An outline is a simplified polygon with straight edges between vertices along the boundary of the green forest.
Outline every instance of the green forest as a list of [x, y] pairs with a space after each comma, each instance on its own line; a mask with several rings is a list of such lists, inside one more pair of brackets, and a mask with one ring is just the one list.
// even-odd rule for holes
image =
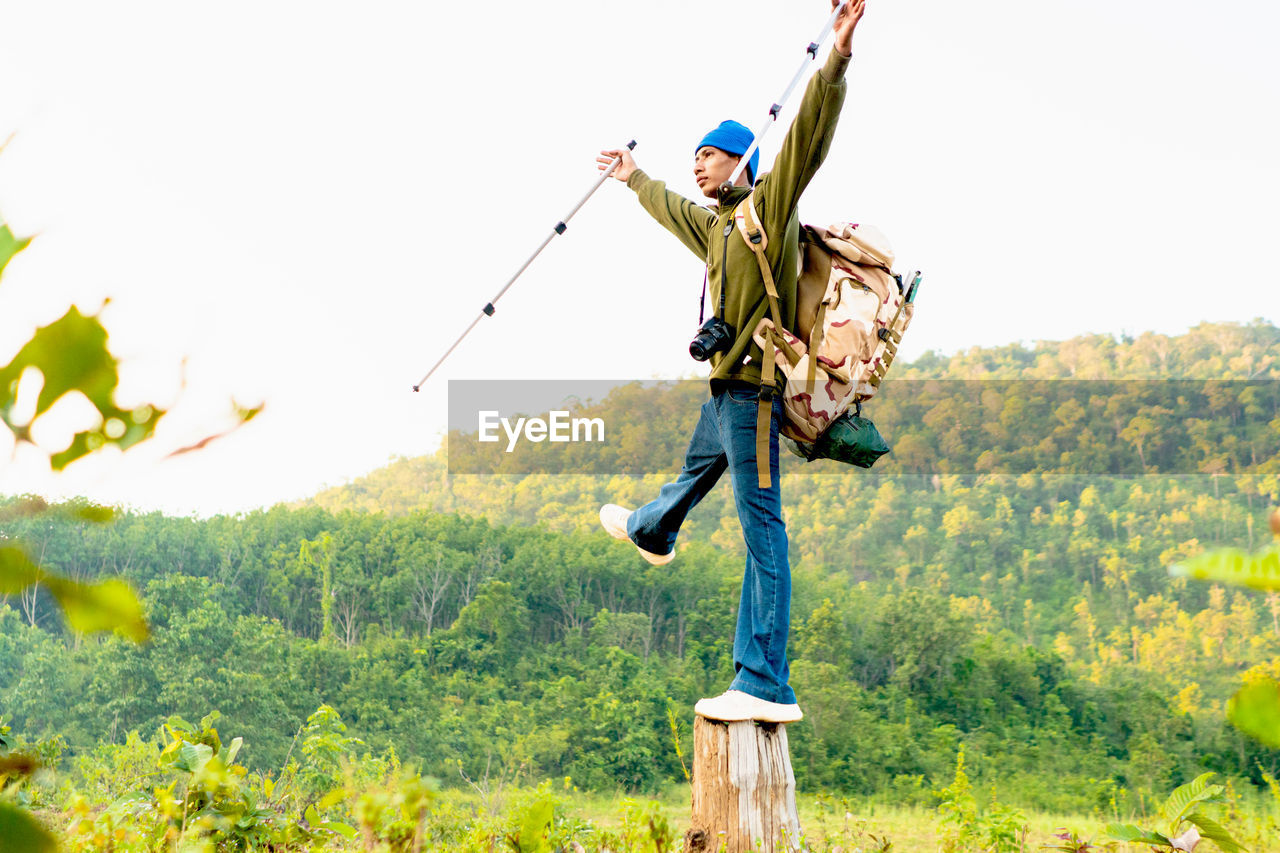
[[[662, 833], [643, 803], [685, 784], [694, 701], [722, 691], [732, 677], [731, 640], [744, 554], [727, 479], [691, 514], [672, 564], [657, 569], [598, 529], [601, 503], [641, 504], [675, 471], [699, 401], [686, 382], [670, 389], [625, 387], [592, 406], [627, 438], [608, 460], [573, 459], [556, 473], [450, 474], [446, 452], [392, 464], [300, 504], [201, 520], [118, 510], [107, 522], [89, 507], [17, 496], [0, 501], [0, 532], [45, 570], [80, 581], [121, 578], [141, 594], [150, 640], [70, 631], [55, 599], [38, 583], [0, 602], [0, 752], [39, 754], [45, 772], [24, 785], [25, 804], [91, 839], [154, 782], [156, 758], [168, 747], [171, 774], [238, 741], [227, 761], [264, 801], [287, 779], [313, 830], [332, 817], [334, 845], [372, 801], [390, 810], [464, 791], [488, 801], [508, 787], [526, 797], [508, 832], [559, 796], [628, 795], [618, 832]], [[871, 472], [784, 458], [782, 487], [794, 579], [791, 679], [806, 717], [790, 728], [797, 789], [829, 812], [901, 808], [944, 817], [961, 787], [986, 816], [1042, 813], [1130, 823], [1152, 815], [1169, 791], [1211, 771], [1223, 786], [1224, 820], [1249, 849], [1271, 850], [1280, 834], [1280, 752], [1238, 732], [1225, 718], [1226, 700], [1251, 679], [1280, 679], [1280, 594], [1170, 576], [1169, 567], [1212, 548], [1268, 546], [1267, 516], [1280, 500], [1280, 329], [1261, 322], [1201, 325], [1182, 335], [1100, 336], [926, 356], [902, 365], [868, 408], [894, 452]], [[553, 810], [566, 850], [579, 836], [560, 803]], [[439, 828], [440, 849], [463, 849], [463, 836]], [[324, 797], [365, 787], [365, 800]], [[401, 768], [430, 787], [416, 793]]]

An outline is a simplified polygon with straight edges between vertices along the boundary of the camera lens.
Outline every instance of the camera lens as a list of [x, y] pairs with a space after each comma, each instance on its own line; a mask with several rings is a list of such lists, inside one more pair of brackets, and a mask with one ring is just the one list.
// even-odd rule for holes
[[733, 328], [718, 317], [712, 317], [704, 322], [691, 342], [689, 348], [690, 355], [697, 361], [705, 361], [716, 352], [729, 349], [733, 338]]

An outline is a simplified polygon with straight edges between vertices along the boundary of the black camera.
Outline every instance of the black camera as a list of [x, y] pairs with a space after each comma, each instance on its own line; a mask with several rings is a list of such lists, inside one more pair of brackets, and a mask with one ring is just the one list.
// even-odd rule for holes
[[713, 316], [704, 322], [689, 345], [689, 353], [695, 360], [700, 362], [708, 360], [714, 353], [728, 350], [734, 339], [734, 330], [732, 326], [718, 317]]

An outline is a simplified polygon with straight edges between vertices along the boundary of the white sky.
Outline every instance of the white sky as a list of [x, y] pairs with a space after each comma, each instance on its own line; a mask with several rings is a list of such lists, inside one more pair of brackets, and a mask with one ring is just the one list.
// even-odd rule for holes
[[[75, 494], [177, 513], [236, 511], [298, 498], [439, 443], [448, 378], [639, 378], [695, 375], [686, 347], [695, 326], [702, 265], [645, 215], [622, 184], [606, 184], [419, 395], [409, 390], [594, 180], [594, 152], [637, 138], [636, 161], [691, 196], [691, 152], [703, 132], [729, 116], [757, 128], [830, 11], [820, 0], [495, 3], [65, 2], [0, 0], [0, 137], [18, 134], [0, 157], [0, 211], [18, 234], [40, 234], [0, 282], [0, 361], [73, 302], [90, 311], [112, 297], [103, 316], [124, 366], [123, 401], [174, 402], [184, 358], [187, 389], [156, 447], [87, 461], [54, 479], [25, 451], [0, 470], [0, 493]], [[830, 157], [801, 204], [805, 221], [849, 219], [877, 224], [893, 240], [903, 265], [925, 269], [919, 308], [902, 355], [1102, 332], [1180, 332], [1201, 321], [1279, 320], [1280, 145], [1280, 10], [1259, 0], [1082, 2], [872, 0], [855, 39], [848, 98]], [[161, 451], [216, 429], [230, 397], [268, 405], [258, 421], [197, 455], [160, 462]], [[762, 147], [770, 164], [799, 93]]]

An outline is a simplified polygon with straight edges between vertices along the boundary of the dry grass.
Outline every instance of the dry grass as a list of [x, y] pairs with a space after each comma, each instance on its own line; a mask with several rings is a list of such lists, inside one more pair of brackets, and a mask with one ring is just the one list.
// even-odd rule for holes
[[[939, 849], [939, 822], [937, 813], [930, 809], [894, 805], [858, 804], [846, 812], [843, 804], [827, 799], [801, 796], [798, 803], [802, 829], [816, 850], [832, 849], [837, 845], [845, 851], [868, 853], [878, 848], [877, 839], [889, 839], [893, 853], [937, 853]], [[1052, 836], [1066, 828], [1095, 843], [1105, 842], [1104, 826], [1111, 819], [1092, 816], [1026, 812], [1028, 831], [1023, 850], [1039, 851], [1042, 846], [1059, 843]], [[1275, 830], [1277, 818], [1248, 815], [1223, 821], [1251, 853], [1280, 853], [1280, 834]], [[598, 825], [613, 828], [618, 826], [626, 796], [576, 794], [571, 800], [570, 811]], [[660, 804], [662, 813], [680, 834], [687, 825], [690, 811], [690, 791], [687, 785], [672, 788], [653, 800]], [[1198, 849], [1202, 853], [1216, 853], [1217, 848], [1205, 841]], [[1127, 846], [1131, 851], [1147, 851], [1146, 846]]]

